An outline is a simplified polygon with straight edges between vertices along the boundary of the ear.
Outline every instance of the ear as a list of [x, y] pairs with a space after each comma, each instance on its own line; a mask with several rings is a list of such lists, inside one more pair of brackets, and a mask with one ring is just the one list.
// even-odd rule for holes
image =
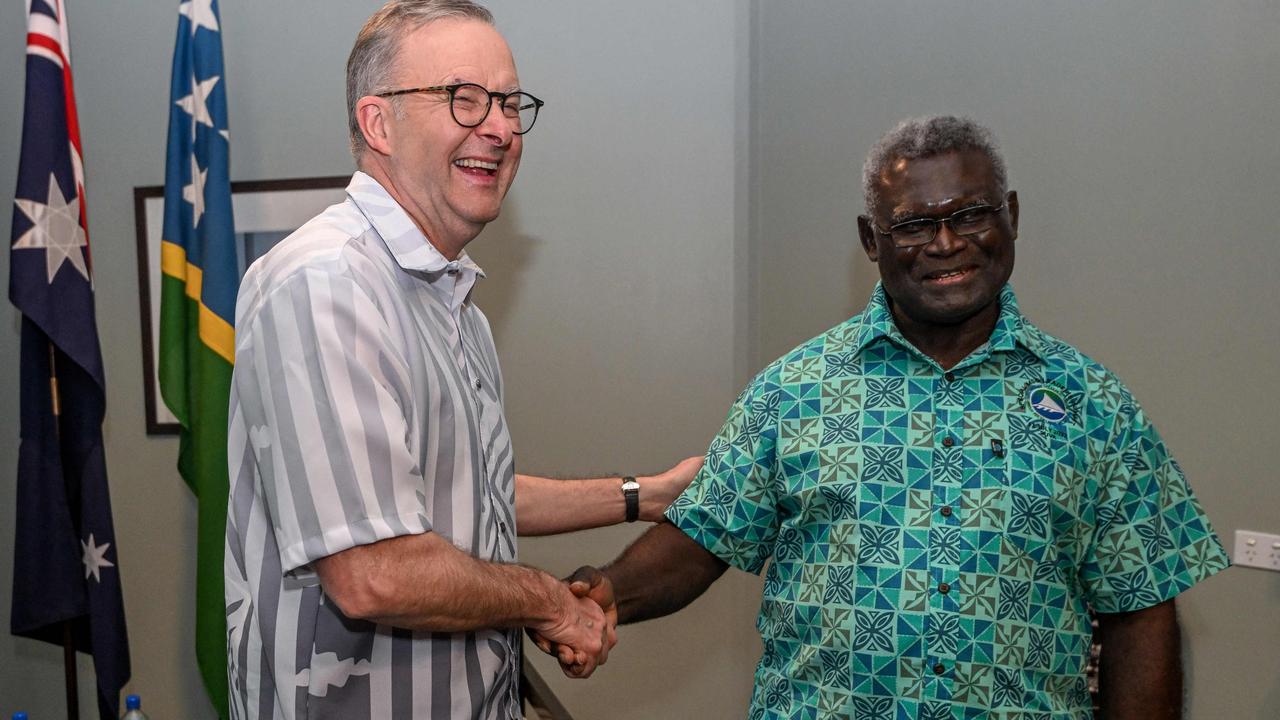
[[878, 262], [878, 247], [876, 241], [876, 231], [872, 224], [871, 217], [864, 215], [858, 215], [857, 220], [859, 238], [862, 246], [869, 259], [873, 262]]
[[367, 146], [381, 155], [391, 155], [391, 136], [392, 132], [391, 121], [394, 116], [394, 111], [389, 100], [373, 96], [366, 96], [359, 99], [356, 106], [356, 118]]
[[1016, 191], [1010, 191], [1005, 198], [1008, 205], [1008, 209], [1010, 224], [1012, 231], [1011, 239], [1016, 240], [1017, 236], [1019, 215], [1019, 205]]

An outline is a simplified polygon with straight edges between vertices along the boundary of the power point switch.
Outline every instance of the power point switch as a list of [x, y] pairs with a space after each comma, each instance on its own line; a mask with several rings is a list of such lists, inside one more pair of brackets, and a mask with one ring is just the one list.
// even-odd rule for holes
[[1235, 542], [1232, 560], [1235, 565], [1242, 567], [1249, 567], [1276, 571], [1280, 572], [1280, 535], [1276, 535], [1246, 530], [1237, 529], [1235, 533]]

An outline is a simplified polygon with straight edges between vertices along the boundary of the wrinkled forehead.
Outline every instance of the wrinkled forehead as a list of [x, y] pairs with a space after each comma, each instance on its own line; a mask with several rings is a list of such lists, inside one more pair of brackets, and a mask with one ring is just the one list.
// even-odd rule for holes
[[480, 20], [447, 18], [433, 21], [411, 31], [401, 41], [397, 58], [396, 75], [401, 82], [412, 84], [447, 84], [455, 82], [475, 82], [494, 90], [514, 89], [519, 85], [518, 76], [511, 51], [502, 35], [491, 25]]
[[914, 158], [892, 158], [878, 177], [880, 204], [875, 213], [888, 216], [948, 209], [978, 202], [999, 203], [1001, 193], [991, 160], [982, 151], [966, 150]]

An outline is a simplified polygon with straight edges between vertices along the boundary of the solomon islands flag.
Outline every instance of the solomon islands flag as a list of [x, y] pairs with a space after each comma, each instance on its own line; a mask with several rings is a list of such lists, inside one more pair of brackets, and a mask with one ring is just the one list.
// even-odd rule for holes
[[181, 425], [178, 468], [198, 502], [195, 654], [206, 690], [220, 718], [227, 717], [226, 629], [223, 566], [228, 486], [227, 455], [228, 404], [234, 349], [234, 308], [239, 280], [230, 195], [228, 113], [217, 0], [187, 0], [181, 3], [172, 69], [161, 259], [161, 298], [159, 384], [163, 399]]

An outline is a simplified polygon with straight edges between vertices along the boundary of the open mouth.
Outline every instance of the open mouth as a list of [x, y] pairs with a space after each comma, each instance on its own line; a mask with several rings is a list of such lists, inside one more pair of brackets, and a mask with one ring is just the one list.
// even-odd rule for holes
[[462, 158], [453, 162], [455, 166], [462, 169], [470, 174], [475, 174], [487, 176], [493, 176], [496, 172], [499, 166], [499, 162], [495, 161], [489, 161], [472, 158]]
[[974, 268], [970, 267], [963, 267], [954, 269], [937, 271], [929, 273], [924, 276], [924, 281], [942, 284], [948, 284], [962, 281], [972, 274]]

